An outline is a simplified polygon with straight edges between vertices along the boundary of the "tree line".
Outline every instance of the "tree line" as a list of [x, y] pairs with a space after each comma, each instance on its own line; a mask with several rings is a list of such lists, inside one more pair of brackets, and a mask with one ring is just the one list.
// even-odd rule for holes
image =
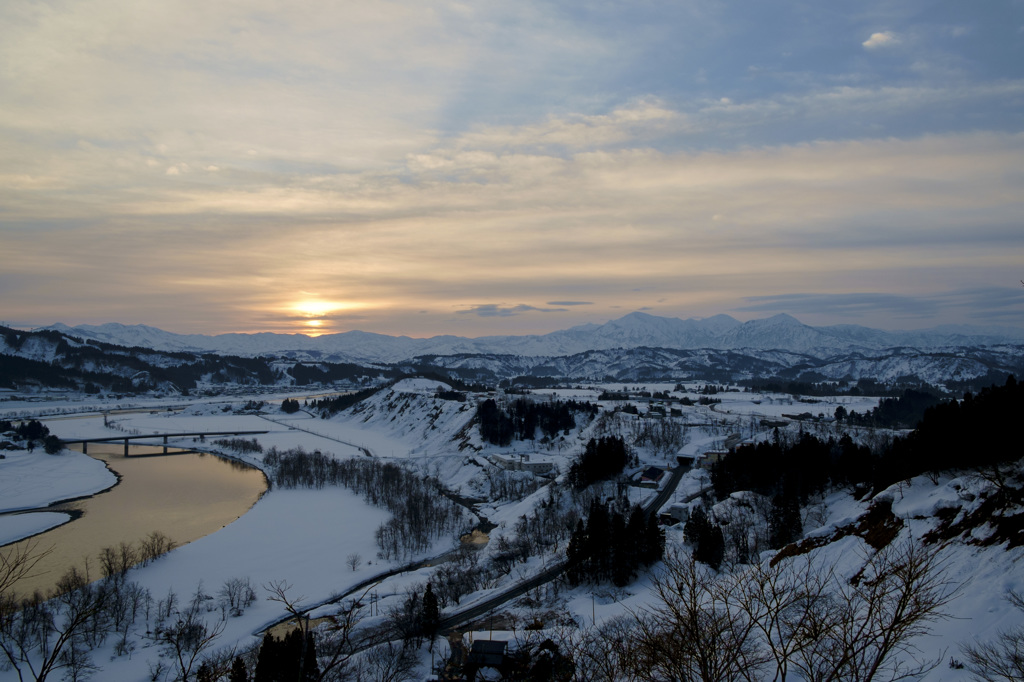
[[638, 504], [629, 509], [628, 520], [623, 512], [595, 499], [592, 503], [585, 521], [581, 518], [571, 536], [567, 550], [568, 567], [567, 578], [573, 587], [585, 582], [594, 583], [611, 582], [620, 587], [627, 585], [634, 579], [641, 568], [649, 567], [663, 557], [665, 546], [664, 535], [654, 514], [648, 516]]
[[737, 490], [750, 490], [769, 496], [780, 494], [806, 502], [810, 495], [833, 487], [849, 485], [876, 493], [902, 480], [925, 474], [936, 474], [947, 469], [966, 468], [987, 470], [997, 477], [1003, 466], [1020, 458], [1012, 427], [1024, 410], [1024, 389], [1011, 375], [1003, 386], [991, 386], [976, 394], [966, 393], [962, 400], [943, 401], [925, 409], [917, 428], [904, 437], [897, 437], [888, 445], [874, 450], [854, 442], [849, 435], [824, 440], [804, 432], [794, 444], [786, 444], [779, 438], [737, 448], [712, 466], [711, 477], [718, 500]]
[[837, 421], [853, 425], [892, 428], [914, 428], [923, 417], [927, 409], [940, 403], [940, 397], [933, 392], [907, 388], [900, 396], [883, 398], [876, 407], [862, 414], [852, 411], [848, 413], [843, 406], [837, 407], [834, 415]]
[[36, 420], [22, 421], [16, 426], [9, 420], [0, 420], [0, 434], [13, 433], [18, 440], [25, 442], [26, 449], [31, 452], [38, 445], [42, 445], [47, 454], [58, 454], [63, 448], [65, 444], [56, 436], [51, 434], [47, 426]]
[[598, 439], [591, 438], [588, 442], [583, 453], [571, 464], [568, 474], [568, 480], [571, 486], [577, 489], [582, 489], [596, 482], [609, 479], [621, 473], [629, 462], [635, 459], [630, 455], [624, 440], [618, 436], [604, 436]]
[[599, 408], [591, 403], [572, 400], [567, 401], [537, 402], [521, 396], [510, 403], [505, 410], [500, 408], [494, 400], [489, 398], [478, 405], [476, 415], [481, 436], [486, 442], [501, 446], [507, 446], [514, 440], [535, 440], [539, 429], [543, 437], [552, 438], [576, 427], [576, 415], [581, 414], [588, 420], [596, 416]]
[[327, 485], [341, 485], [361, 495], [366, 502], [389, 511], [393, 516], [376, 530], [379, 557], [388, 560], [427, 550], [437, 539], [461, 530], [465, 520], [462, 509], [445, 496], [440, 483], [420, 476], [393, 463], [384, 463], [374, 459], [359, 459], [339, 460], [316, 451], [311, 453], [299, 448], [281, 451], [271, 447], [264, 458], [264, 463], [270, 470], [274, 484], [284, 488], [321, 488]]

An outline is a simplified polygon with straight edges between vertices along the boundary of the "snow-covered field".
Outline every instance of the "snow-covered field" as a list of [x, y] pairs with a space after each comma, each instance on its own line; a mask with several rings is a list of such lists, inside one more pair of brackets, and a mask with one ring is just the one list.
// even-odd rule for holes
[[5, 459], [0, 460], [0, 513], [43, 507], [57, 501], [93, 494], [113, 486], [117, 481], [116, 476], [108, 470], [103, 463], [80, 453], [66, 450], [60, 455], [47, 455], [40, 447], [31, 452], [23, 451], [7, 451]]
[[[878, 399], [843, 396], [801, 402], [788, 395], [724, 391], [711, 395], [721, 403], [681, 408], [679, 418], [641, 418], [653, 405], [649, 399], [607, 402], [600, 416], [548, 441], [515, 441], [505, 448], [485, 443], [471, 423], [475, 413], [474, 399], [463, 402], [435, 398], [437, 383], [425, 380], [407, 380], [328, 420], [304, 410], [286, 416], [271, 402], [258, 414], [240, 414], [245, 398], [198, 401], [174, 413], [155, 403], [138, 412], [100, 416], [49, 421], [50, 430], [64, 438], [138, 433], [249, 430], [268, 431], [255, 437], [265, 452], [238, 454], [207, 440], [203, 445], [261, 467], [266, 450], [299, 447], [341, 459], [373, 457], [400, 463], [443, 482], [450, 491], [478, 500], [476, 511], [494, 525], [488, 544], [479, 550], [481, 561], [494, 555], [501, 538], [512, 539], [515, 523], [540, 508], [549, 497], [544, 484], [517, 500], [493, 499], [494, 454], [527, 454], [550, 458], [561, 475], [591, 437], [614, 433], [633, 440], [666, 422], [681, 424], [669, 446], [639, 445], [639, 469], [647, 465], [675, 466], [675, 455], [696, 456], [722, 448], [734, 433], [747, 440], [770, 438], [773, 431], [759, 422], [801, 412], [830, 417], [838, 406], [862, 413], [877, 405]], [[267, 599], [266, 585], [285, 580], [304, 607], [317, 605], [365, 580], [406, 562], [379, 560], [373, 533], [390, 516], [343, 488], [271, 490], [247, 513], [221, 530], [175, 550], [150, 565], [133, 569], [129, 577], [161, 599], [171, 590], [186, 600], [199, 588], [212, 596], [231, 578], [249, 579], [259, 599], [240, 616], [228, 619], [218, 645], [245, 647], [257, 642], [261, 629], [287, 615], [281, 604]], [[977, 638], [993, 640], [999, 631], [1024, 622], [1024, 616], [1004, 600], [1007, 589], [1024, 589], [1021, 548], [977, 547], [955, 541], [936, 548], [950, 580], [963, 584], [945, 619], [934, 624], [931, 635], [916, 640], [921, 656], [944, 661], [924, 678], [929, 682], [966, 680], [965, 671], [948, 668], [947, 659], [960, 656], [960, 646]], [[115, 483], [103, 464], [74, 452], [55, 457], [38, 452], [9, 454], [0, 464], [0, 511], [37, 508], [56, 500], [96, 492]], [[546, 605], [511, 607], [523, 623], [553, 609], [587, 625], [641, 609], [651, 602], [649, 574], [625, 588], [564, 588]], [[921, 538], [934, 523], [935, 510], [962, 504], [982, 482], [966, 477], [939, 480], [917, 479], [885, 493], [905, 525], [901, 538]], [[93, 657], [103, 667], [102, 680], [145, 680], [160, 652], [151, 641], [140, 637], [131, 656], [116, 656], [110, 643]], [[826, 536], [863, 514], [868, 504], [837, 492], [818, 503], [813, 523], [805, 522], [805, 536]], [[817, 560], [852, 575], [870, 554], [870, 548], [859, 538], [849, 537], [815, 551]], [[694, 384], [683, 394], [661, 384], [649, 386], [605, 386], [536, 391], [533, 399], [560, 398], [595, 402], [602, 390], [666, 391], [698, 401], [700, 385]], [[38, 532], [63, 519], [38, 513], [0, 517], [0, 544]], [[460, 608], [539, 570], [564, 556], [565, 547], [520, 564], [507, 576], [461, 602]], [[385, 580], [374, 588], [386, 608], [399, 604], [408, 586], [430, 580], [434, 569], [420, 569]], [[707, 473], [699, 470], [685, 476], [673, 499], [683, 499], [707, 486]], [[438, 555], [459, 544], [452, 536], [412, 559]], [[680, 525], [667, 529], [667, 545], [685, 549]], [[804, 422], [806, 430], [835, 433], [834, 421]], [[15, 414], [33, 410], [38, 406], [7, 401], [2, 408]], [[655, 491], [631, 486], [630, 500], [643, 503]], [[48, 404], [50, 410], [103, 407], [71, 401], [65, 406]], [[499, 639], [515, 639], [515, 632], [480, 633]], [[426, 678], [429, 655], [424, 655], [417, 680]], [[636, 406], [639, 416], [621, 410], [624, 404]], [[16, 679], [12, 672], [0, 672], [0, 680]], [[360, 557], [354, 569], [348, 563], [353, 554]], [[795, 433], [798, 424], [781, 430]]]

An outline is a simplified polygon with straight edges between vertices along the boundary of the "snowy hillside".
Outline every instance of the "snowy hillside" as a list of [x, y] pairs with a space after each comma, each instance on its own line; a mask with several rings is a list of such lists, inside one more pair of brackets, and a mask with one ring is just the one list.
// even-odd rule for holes
[[[804, 446], [811, 435], [829, 442], [828, 462], [846, 428], [858, 444], [883, 444], [895, 433], [874, 427], [854, 427], [827, 417], [840, 408], [865, 414], [879, 399], [849, 395], [804, 397], [702, 383], [619, 383], [539, 390], [529, 395], [455, 391], [447, 382], [406, 377], [332, 416], [312, 393], [294, 413], [252, 394], [214, 403], [190, 398], [191, 406], [180, 411], [146, 409], [51, 422], [60, 435], [259, 430], [251, 439], [207, 439], [205, 447], [264, 468], [273, 479], [283, 456], [300, 451], [343, 463], [392, 468], [438, 483], [443, 497], [466, 511], [455, 528], [430, 547], [400, 560], [380, 555], [379, 529], [393, 523], [392, 515], [338, 484], [290, 489], [278, 480], [250, 511], [221, 530], [175, 550], [157, 562], [129, 570], [128, 579], [150, 590], [155, 614], [165, 594], [203, 594], [202, 619], [223, 629], [204, 659], [214, 661], [217, 651], [242, 652], [252, 674], [263, 628], [287, 615], [281, 604], [267, 597], [267, 586], [285, 579], [314, 617], [337, 613], [352, 602], [326, 603], [352, 589], [356, 598], [371, 584], [384, 605], [376, 615], [360, 614], [367, 628], [381, 625], [402, 607], [411, 592], [430, 582], [441, 599], [444, 617], [470, 608], [558, 565], [569, 556], [573, 532], [598, 503], [647, 504], [661, 491], [660, 511], [703, 509], [724, 534], [723, 563], [715, 570], [700, 568], [717, 595], [740, 599], [753, 595], [751, 577], [780, 566], [828, 587], [820, 597], [836, 616], [876, 585], [858, 576], [911, 548], [926, 559], [942, 606], [898, 652], [901, 662], [937, 663], [923, 679], [929, 682], [966, 680], [964, 645], [998, 641], [999, 633], [1024, 623], [1024, 615], [1006, 600], [1007, 590], [1024, 590], [1024, 498], [1021, 462], [981, 468], [982, 453], [1006, 450], [992, 445], [990, 428], [974, 427], [956, 453], [957, 468], [872, 487], [838, 482], [813, 492], [797, 508], [800, 530], [788, 541], [772, 544], [774, 495], [742, 487], [716, 498], [715, 474], [699, 464], [731, 444], [773, 441]], [[623, 585], [552, 580], [485, 611], [489, 624], [467, 618], [464, 627], [519, 646], [548, 639], [576, 658], [578, 679], [606, 679], [586, 674], [584, 654], [599, 641], [638, 646], [633, 614], [658, 613], [656, 578], [696, 553], [698, 544], [682, 522], [662, 527], [670, 557], [642, 570]], [[103, 467], [87, 473], [76, 468], [86, 457], [15, 454], [0, 462], [0, 467], [35, 467], [20, 477], [0, 476], [0, 499], [16, 499], [14, 487], [36, 480], [17, 507], [43, 505], [75, 478], [99, 490]], [[98, 679], [147, 679], [158, 662], [168, 663], [167, 647], [148, 634], [157, 621], [141, 614], [119, 648], [120, 635], [92, 645]], [[548, 430], [539, 425], [500, 444], [484, 436], [478, 407], [489, 401], [506, 414], [524, 413], [518, 401], [549, 407], [574, 401], [573, 421]], [[623, 439], [632, 457], [618, 477], [577, 489], [569, 473], [595, 438]], [[230, 617], [219, 607], [222, 584], [245, 578], [257, 592], [256, 600]], [[434, 650], [416, 646], [417, 672], [396, 679], [426, 679], [432, 659], [449, 655], [447, 639], [437, 638]], [[22, 520], [2, 530], [15, 538], [56, 522], [36, 517]], [[641, 349], [630, 355], [634, 362], [661, 362], [683, 351]], [[643, 652], [633, 647], [617, 660], [615, 651], [602, 652], [602, 662], [627, 665]], [[803, 356], [764, 352], [762, 361], [795, 364]], [[611, 362], [618, 354], [595, 350], [578, 362]], [[770, 657], [748, 679], [771, 680], [774, 674]], [[643, 480], [652, 468], [682, 475]], [[823, 416], [806, 420], [788, 416], [806, 409]], [[538, 473], [521, 468], [526, 462], [550, 468]], [[0, 669], [0, 680], [17, 679], [16, 671]], [[602, 633], [622, 624], [618, 641]], [[407, 560], [429, 557], [430, 561], [409, 568]], [[779, 456], [767, 468], [779, 470], [786, 458]], [[719, 359], [740, 354], [704, 351]], [[805, 679], [793, 667], [787, 679]], [[157, 679], [173, 680], [173, 667]]]

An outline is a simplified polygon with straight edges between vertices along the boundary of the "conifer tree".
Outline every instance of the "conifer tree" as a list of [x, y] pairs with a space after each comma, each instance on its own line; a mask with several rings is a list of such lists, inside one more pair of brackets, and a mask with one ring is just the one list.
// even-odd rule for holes
[[802, 523], [799, 505], [794, 496], [781, 493], [773, 497], [769, 520], [769, 546], [774, 549], [779, 549], [786, 545], [799, 539], [802, 534]]
[[229, 677], [227, 682], [249, 682], [248, 673], [244, 662], [241, 657], [236, 656], [233, 662]]
[[616, 512], [610, 519], [610, 549], [606, 553], [610, 559], [610, 566], [608, 566], [608, 576], [616, 586], [622, 587], [628, 584], [634, 576], [637, 562], [633, 544], [627, 533], [627, 527], [625, 519], [621, 513]]
[[209, 663], [204, 661], [200, 666], [196, 672], [196, 682], [215, 682], [215, 679], [213, 671]]
[[717, 570], [724, 558], [724, 537], [720, 528], [716, 525], [712, 524], [703, 508], [698, 507], [692, 514], [684, 529], [684, 534], [686, 538], [694, 547], [693, 555], [695, 560], [706, 564]]
[[437, 633], [439, 627], [440, 615], [438, 600], [432, 589], [431, 585], [428, 581], [422, 600], [422, 628], [425, 635], [432, 640]]
[[663, 558], [665, 549], [665, 540], [664, 533], [655, 515], [651, 514], [647, 519], [643, 537], [642, 551], [639, 559], [642, 564], [646, 566], [650, 566]]

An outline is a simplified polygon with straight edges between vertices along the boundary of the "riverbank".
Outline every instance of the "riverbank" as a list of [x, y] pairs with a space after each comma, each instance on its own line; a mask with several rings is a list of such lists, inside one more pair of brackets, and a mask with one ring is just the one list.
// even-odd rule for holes
[[[107, 468], [104, 463], [80, 452], [65, 450], [56, 455], [46, 454], [40, 447], [32, 452], [22, 451], [7, 451], [5, 459], [0, 459], [0, 514], [16, 511], [39, 509], [56, 502], [95, 494], [110, 488], [118, 482], [117, 476]], [[5, 544], [0, 538], [0, 544]]]
[[[178, 548], [152, 563], [132, 569], [127, 577], [148, 591], [154, 600], [165, 599], [172, 593], [185, 602], [198, 592], [215, 597], [229, 580], [246, 579], [257, 592], [257, 600], [241, 616], [228, 618], [217, 644], [243, 648], [258, 641], [261, 630], [287, 615], [281, 604], [267, 600], [266, 586], [282, 580], [293, 586], [288, 595], [304, 606], [312, 606], [339, 595], [385, 571], [403, 566], [407, 561], [382, 562], [376, 555], [375, 530], [390, 518], [390, 513], [372, 506], [345, 488], [331, 487], [321, 489], [269, 490], [247, 511], [207, 535]], [[105, 427], [102, 418], [55, 421], [50, 427], [63, 437], [99, 437], [119, 428], [120, 432], [185, 432], [250, 428], [253, 422], [265, 429], [269, 422], [250, 415], [224, 413], [220, 408], [198, 406], [183, 414], [155, 413], [120, 415]], [[149, 638], [141, 637], [132, 644], [139, 648], [130, 656], [117, 656], [111, 644], [93, 653], [95, 661], [103, 661], [104, 675], [110, 679], [149, 679], [149, 663], [159, 660], [158, 652]], [[279, 424], [258, 438], [264, 447], [301, 447], [363, 458], [359, 449], [294, 429], [288, 424]], [[388, 609], [402, 601], [404, 586], [427, 581], [427, 570], [391, 579], [378, 595]], [[453, 539], [441, 540], [424, 555], [439, 554], [452, 547]], [[251, 465], [262, 466], [262, 454], [235, 456]], [[178, 457], [139, 458], [128, 462], [147, 465]], [[200, 447], [223, 451], [210, 439]], [[124, 483], [99, 497], [107, 497], [123, 487]], [[5, 672], [0, 672], [0, 681], [10, 679]], [[77, 521], [64, 527], [70, 529], [83, 521]], [[178, 445], [197, 446], [189, 440]], [[349, 561], [358, 556], [354, 569]]]
[[0, 515], [0, 547], [23, 540], [48, 531], [72, 520], [73, 516], [69, 513], [59, 512], [27, 512]]

